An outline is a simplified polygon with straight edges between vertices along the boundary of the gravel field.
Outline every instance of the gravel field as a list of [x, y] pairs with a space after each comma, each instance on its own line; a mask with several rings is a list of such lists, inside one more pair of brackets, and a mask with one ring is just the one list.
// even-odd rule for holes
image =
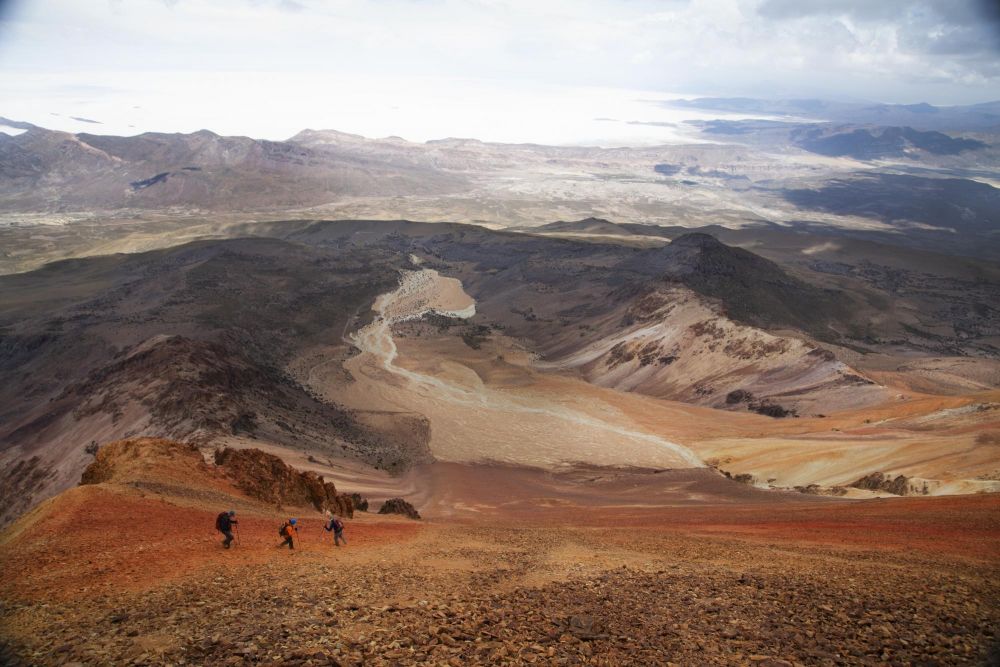
[[[997, 629], [1000, 623], [997, 547], [1000, 538], [996, 497], [929, 499], [871, 504], [822, 504], [812, 531], [802, 521], [802, 508], [757, 505], [759, 531], [748, 531], [755, 509], [746, 508], [731, 522], [732, 508], [672, 509], [629, 516], [620, 527], [609, 525], [613, 510], [601, 510], [599, 524], [587, 525], [580, 513], [566, 512], [571, 525], [557, 525], [550, 511], [544, 519], [492, 516], [473, 522], [409, 522], [361, 515], [346, 528], [350, 546], [335, 549], [314, 518], [303, 520], [303, 545], [294, 553], [277, 549], [269, 515], [245, 515], [241, 544], [225, 552], [205, 530], [190, 536], [212, 514], [137, 498], [131, 511], [120, 496], [91, 492], [73, 534], [40, 524], [30, 537], [20, 536], [1, 544], [3, 663], [14, 665], [182, 664], [389, 665], [541, 664], [546, 665], [996, 665]], [[112, 514], [147, 522], [103, 542]], [[974, 524], [981, 530], [969, 532], [981, 549], [947, 539], [945, 530]], [[940, 534], [942, 539], [902, 543], [904, 534]]]

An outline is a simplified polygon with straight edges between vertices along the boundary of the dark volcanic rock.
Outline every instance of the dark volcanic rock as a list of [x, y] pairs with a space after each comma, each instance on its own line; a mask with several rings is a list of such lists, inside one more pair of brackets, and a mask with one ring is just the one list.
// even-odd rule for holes
[[348, 494], [352, 500], [353, 506], [356, 511], [363, 511], [367, 512], [369, 507], [368, 500], [362, 497], [359, 493], [355, 492], [355, 493]]
[[141, 180], [130, 182], [131, 187], [135, 190], [140, 190], [166, 181], [170, 174], [169, 172], [161, 172], [149, 178]]
[[377, 513], [382, 514], [400, 514], [416, 520], [421, 518], [419, 514], [412, 504], [401, 498], [392, 498], [385, 501]]
[[874, 491], [881, 491], [898, 495], [926, 495], [929, 491], [926, 483], [922, 484], [915, 483], [909, 478], [903, 475], [892, 476], [881, 472], [874, 472], [854, 482], [849, 486], [856, 488]]
[[683, 285], [722, 304], [726, 315], [737, 321], [761, 328], [793, 327], [806, 331], [821, 339], [828, 339], [833, 334], [826, 324], [831, 321], [850, 321], [853, 313], [851, 300], [845, 293], [817, 287], [790, 275], [774, 262], [743, 249], [726, 245], [711, 235], [703, 233], [688, 233], [675, 238], [668, 246], [642, 251], [621, 264], [621, 268]]
[[726, 405], [734, 405], [746, 402], [748, 402], [753, 399], [753, 394], [747, 390], [738, 389], [728, 393], [726, 397]]
[[913, 226], [907, 226], [906, 233], [914, 236], [934, 234], [943, 239], [956, 232], [972, 234], [991, 233], [994, 229], [1000, 207], [1000, 190], [987, 184], [969, 179], [953, 178], [934, 178], [897, 174], [870, 174], [859, 177], [830, 181], [817, 189], [791, 189], [782, 191], [784, 198], [798, 207], [842, 215], [856, 215], [891, 222], [902, 221], [923, 223], [933, 228], [924, 230]]
[[795, 412], [769, 400], [753, 401], [749, 403], [748, 408], [752, 411], [756, 413], [774, 418], [782, 418], [790, 416], [796, 416]]
[[775, 418], [782, 418], [790, 416], [797, 416], [794, 410], [790, 410], [774, 402], [767, 399], [757, 400], [752, 393], [743, 389], [740, 389], [729, 392], [726, 396], [725, 402], [727, 406], [736, 406], [745, 403], [750, 411]]

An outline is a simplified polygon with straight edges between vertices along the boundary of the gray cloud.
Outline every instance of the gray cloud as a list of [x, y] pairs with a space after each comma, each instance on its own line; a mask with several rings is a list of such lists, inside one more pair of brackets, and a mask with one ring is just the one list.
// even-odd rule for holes
[[890, 32], [895, 38], [887, 45], [886, 59], [897, 58], [916, 62], [912, 72], [899, 72], [900, 76], [910, 80], [937, 81], [978, 79], [981, 84], [998, 77], [997, 62], [1000, 57], [1000, 5], [994, 0], [816, 0], [809, 2], [794, 0], [765, 0], [758, 6], [758, 14], [765, 19], [779, 23], [794, 22], [801, 31], [808, 25], [820, 25], [826, 28], [849, 25], [862, 42], [874, 31]]
[[987, 22], [1000, 23], [1000, 10], [994, 0], [812, 0], [805, 2], [801, 0], [764, 0], [757, 9], [761, 16], [776, 19], [790, 19], [817, 16], [844, 15], [858, 21], [883, 21], [894, 22], [904, 20], [908, 17], [923, 17], [940, 23], [969, 26]]
[[323, 75], [462, 77], [500, 82], [605, 86], [712, 95], [780, 95], [864, 98], [898, 102], [962, 103], [1000, 97], [1000, 21], [989, 3], [967, 0], [550, 0], [217, 0], [140, 0], [82, 3], [75, 0], [21, 0], [0, 27], [0, 68], [31, 72], [62, 71], [144, 73], [148, 79], [165, 70], [307, 72]]
[[767, 19], [784, 20], [843, 17], [859, 24], [877, 23], [900, 30], [906, 36], [921, 34], [932, 36], [942, 34], [945, 40], [969, 39], [973, 42], [969, 47], [979, 44], [986, 48], [1000, 48], [1000, 4], [993, 0], [860, 0], [814, 0], [810, 2], [795, 0], [763, 0], [757, 12]]
[[784, 20], [819, 16], [847, 15], [857, 20], [870, 21], [882, 21], [897, 18], [915, 3], [908, 0], [813, 0], [805, 2], [801, 0], [766, 0], [758, 7], [758, 13], [765, 18]]

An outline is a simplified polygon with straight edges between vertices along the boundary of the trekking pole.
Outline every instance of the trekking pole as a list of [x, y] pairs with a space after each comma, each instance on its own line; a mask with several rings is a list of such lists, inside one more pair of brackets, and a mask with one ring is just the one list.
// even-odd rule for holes
[[241, 545], [240, 532], [238, 526], [238, 524], [236, 524], [235, 529], [235, 535], [237, 547]]

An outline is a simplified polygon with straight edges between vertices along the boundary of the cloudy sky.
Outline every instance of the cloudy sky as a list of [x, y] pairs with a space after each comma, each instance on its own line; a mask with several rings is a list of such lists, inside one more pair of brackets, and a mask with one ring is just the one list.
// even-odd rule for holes
[[330, 127], [367, 134], [402, 134], [408, 138], [494, 133], [496, 139], [522, 139], [564, 141], [593, 130], [592, 119], [611, 115], [638, 120], [669, 121], [651, 102], [679, 95], [798, 97], [960, 104], [1000, 99], [1000, 14], [991, 2], [955, 0], [0, 0], [0, 115], [75, 130], [73, 116], [99, 121], [90, 131], [190, 130], [202, 127], [281, 139], [304, 127]]

